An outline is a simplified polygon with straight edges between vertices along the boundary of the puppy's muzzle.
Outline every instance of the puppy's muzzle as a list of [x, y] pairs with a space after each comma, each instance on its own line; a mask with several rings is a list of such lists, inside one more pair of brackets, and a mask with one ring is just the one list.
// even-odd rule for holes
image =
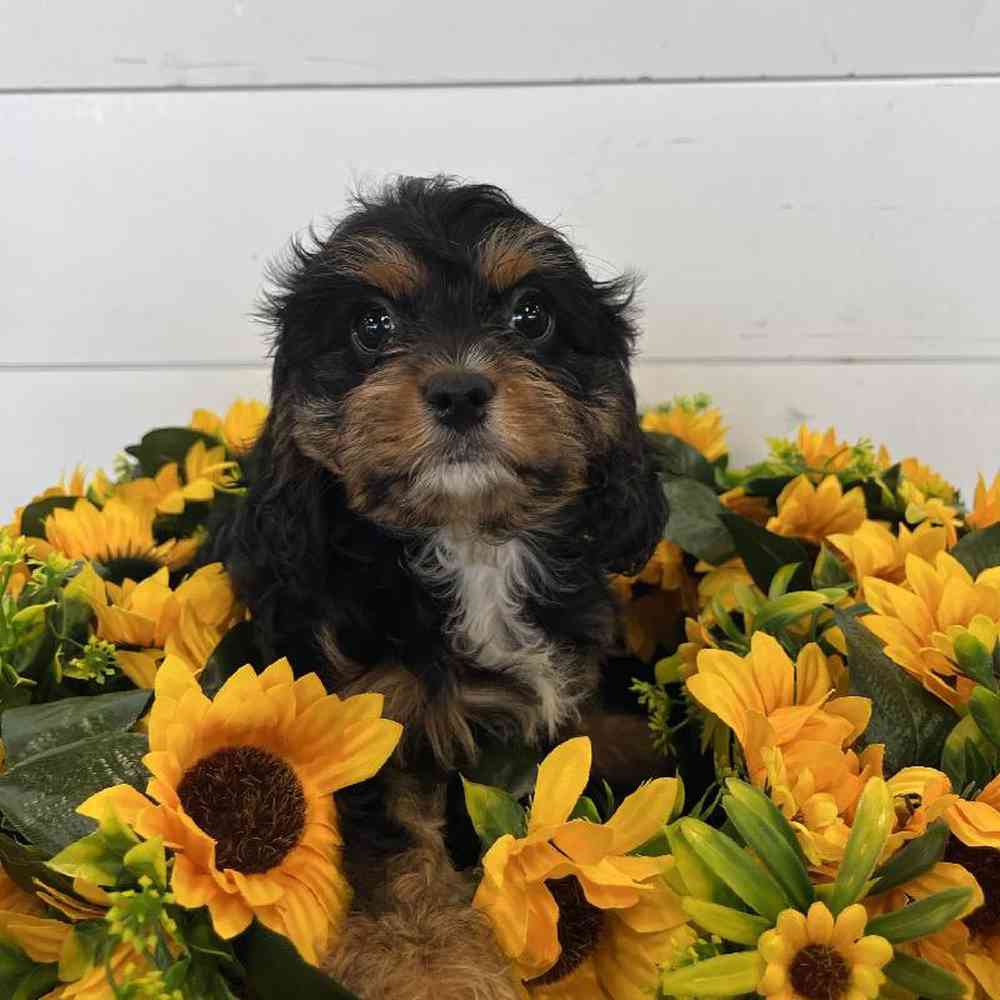
[[464, 370], [454, 370], [436, 373], [425, 384], [423, 390], [424, 398], [429, 411], [440, 424], [454, 431], [465, 432], [479, 425], [485, 420], [490, 404], [496, 393], [496, 386], [492, 381], [480, 373]]

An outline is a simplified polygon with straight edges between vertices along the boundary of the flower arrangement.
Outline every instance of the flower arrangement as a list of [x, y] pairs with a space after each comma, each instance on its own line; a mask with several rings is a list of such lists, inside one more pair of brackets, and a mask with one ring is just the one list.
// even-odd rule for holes
[[[484, 768], [463, 778], [467, 812], [483, 849], [473, 904], [490, 921], [520, 996], [545, 1000], [627, 1000], [740, 996], [793, 1000], [1000, 998], [1000, 480], [980, 479], [969, 511], [952, 485], [914, 457], [893, 463], [886, 449], [802, 427], [795, 438], [770, 441], [767, 460], [745, 469], [730, 468], [723, 417], [705, 396], [677, 399], [643, 416], [672, 510], [664, 538], [641, 573], [608, 581], [619, 603], [619, 652], [607, 669], [625, 671], [635, 711], [648, 713], [650, 736], [672, 777], [655, 777], [620, 798], [591, 777], [591, 741], [577, 736], [530, 760], [526, 780]], [[227, 1000], [297, 996], [349, 999], [350, 993], [318, 971], [350, 904], [333, 793], [375, 775], [402, 736], [374, 693], [340, 700], [312, 674], [295, 678], [287, 661], [254, 664], [249, 620], [220, 565], [192, 567], [210, 520], [240, 501], [241, 466], [267, 415], [263, 404], [240, 401], [223, 416], [197, 410], [187, 427], [155, 428], [127, 450], [113, 474], [73, 475], [20, 508], [0, 536], [0, 995], [25, 1000]]]

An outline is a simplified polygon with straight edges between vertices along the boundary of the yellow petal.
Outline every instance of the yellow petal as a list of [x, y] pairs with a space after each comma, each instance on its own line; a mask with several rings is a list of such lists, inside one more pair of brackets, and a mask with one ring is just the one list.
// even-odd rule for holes
[[528, 827], [529, 832], [543, 827], [562, 823], [567, 819], [585, 789], [590, 774], [592, 750], [589, 738], [580, 736], [569, 740], [556, 747], [542, 762], [539, 768]]

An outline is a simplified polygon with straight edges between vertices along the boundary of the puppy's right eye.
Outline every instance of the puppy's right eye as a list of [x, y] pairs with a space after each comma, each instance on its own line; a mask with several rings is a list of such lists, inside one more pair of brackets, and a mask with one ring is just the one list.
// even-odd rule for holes
[[366, 305], [356, 315], [352, 324], [352, 336], [359, 349], [367, 353], [377, 352], [396, 329], [396, 322], [391, 312], [386, 306], [378, 303]]

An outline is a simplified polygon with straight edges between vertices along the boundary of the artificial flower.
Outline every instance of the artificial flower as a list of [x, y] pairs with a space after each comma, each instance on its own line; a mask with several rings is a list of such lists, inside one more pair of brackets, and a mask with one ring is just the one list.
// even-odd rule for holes
[[737, 514], [762, 526], [766, 524], [771, 514], [770, 504], [766, 497], [747, 494], [746, 487], [735, 487], [720, 495], [719, 500], [723, 507], [732, 513]]
[[682, 440], [697, 450], [710, 462], [714, 462], [727, 453], [726, 430], [719, 410], [711, 406], [708, 397], [697, 396], [692, 398], [677, 397], [673, 402], [644, 413], [641, 422], [642, 430], [649, 432], [672, 435]]
[[939, 497], [927, 495], [912, 483], [905, 481], [899, 487], [899, 496], [906, 503], [904, 517], [909, 524], [927, 523], [945, 528], [948, 548], [956, 545], [958, 538], [958, 530], [963, 524], [957, 508]]
[[974, 502], [974, 510], [967, 515], [966, 520], [969, 526], [976, 530], [981, 530], [1000, 522], [1000, 473], [998, 473], [988, 488], [981, 473], [978, 478]]
[[867, 520], [853, 533], [839, 533], [828, 536], [827, 542], [838, 550], [849, 561], [852, 577], [860, 584], [867, 577], [874, 577], [894, 583], [902, 583], [905, 578], [905, 559], [911, 554], [932, 563], [939, 552], [945, 551], [947, 546], [947, 530], [924, 521], [913, 531], [900, 522], [897, 535], [884, 523]]
[[37, 915], [43, 912], [44, 908], [35, 894], [25, 891], [10, 877], [5, 869], [0, 864], [0, 911], [7, 913]]
[[828, 473], [842, 471], [852, 462], [852, 447], [845, 441], [838, 438], [835, 428], [831, 426], [824, 432], [811, 429], [803, 423], [798, 429], [794, 443], [806, 467], [817, 472]]
[[737, 606], [738, 600], [734, 591], [739, 584], [755, 589], [756, 594], [763, 599], [763, 595], [755, 586], [753, 579], [741, 558], [735, 556], [716, 566], [700, 560], [695, 567], [695, 572], [705, 574], [698, 580], [698, 606], [703, 611], [714, 599], [718, 598], [728, 611]]
[[776, 534], [802, 538], [819, 544], [828, 536], [839, 533], [853, 533], [865, 522], [866, 514], [864, 494], [860, 487], [854, 487], [845, 494], [838, 478], [830, 474], [816, 487], [804, 473], [787, 484], [777, 498], [777, 514], [768, 521], [767, 529]]
[[252, 448], [262, 431], [267, 418], [269, 408], [262, 401], [238, 399], [229, 408], [224, 418], [207, 409], [196, 409], [192, 417], [191, 427], [222, 440], [230, 454], [240, 456], [247, 454]]
[[338, 869], [339, 834], [332, 792], [370, 778], [382, 767], [399, 742], [401, 726], [381, 717], [383, 696], [369, 693], [344, 700], [327, 694], [315, 673], [296, 680], [286, 659], [277, 661], [259, 675], [249, 665], [235, 672], [211, 701], [202, 692], [186, 664], [169, 656], [157, 670], [154, 703], [149, 716], [149, 752], [143, 760], [152, 774], [145, 796], [124, 784], [96, 793], [78, 811], [99, 820], [110, 811], [144, 837], [160, 836], [176, 854], [170, 884], [179, 905], [191, 908], [208, 907], [215, 930], [226, 939], [243, 931], [255, 916], [266, 926], [289, 937], [306, 960], [316, 964], [327, 950], [330, 934], [344, 917], [349, 889]]
[[916, 457], [911, 457], [901, 460], [900, 469], [903, 478], [929, 497], [937, 498], [948, 504], [952, 504], [957, 500], [958, 490], [942, 476], [929, 466], [921, 462]]

